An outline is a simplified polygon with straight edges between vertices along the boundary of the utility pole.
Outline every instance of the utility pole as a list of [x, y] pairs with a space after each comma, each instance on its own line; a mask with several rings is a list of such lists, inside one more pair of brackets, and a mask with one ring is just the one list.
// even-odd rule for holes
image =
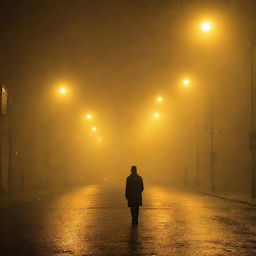
[[200, 169], [199, 162], [200, 161], [199, 154], [199, 142], [197, 137], [196, 152], [196, 186], [198, 189], [200, 185], [199, 178], [199, 167]]
[[8, 142], [8, 155], [9, 153], [8, 160], [8, 192], [11, 193], [12, 193], [13, 189], [13, 156], [13, 134], [12, 127], [11, 118], [9, 115], [9, 125]]
[[47, 132], [46, 149], [46, 171], [45, 184], [48, 189], [51, 185], [51, 178], [50, 180], [51, 172], [51, 143], [50, 145], [51, 141], [51, 124], [49, 120], [48, 119], [47, 126]]
[[212, 110], [210, 124], [210, 167], [211, 185], [211, 190], [214, 191], [215, 191], [215, 166], [216, 152], [214, 150], [214, 122], [213, 111], [213, 107]]
[[[254, 114], [254, 40], [255, 39], [251, 38], [250, 47], [251, 45], [251, 85], [250, 96], [251, 107], [250, 105], [251, 111], [251, 126], [250, 139], [251, 159], [251, 197], [254, 198], [255, 198], [256, 195], [255, 184], [256, 173], [255, 168], [255, 156], [256, 144], [255, 146], [256, 138], [255, 126], [254, 121], [255, 123]], [[252, 32], [252, 37], [254, 37], [253, 34]]]
[[3, 178], [4, 173], [8, 175], [9, 176], [8, 169], [4, 167], [3, 162], [3, 155], [7, 153], [6, 150], [6, 136], [10, 136], [8, 135], [7, 126], [7, 120], [8, 122], [7, 115], [8, 93], [7, 87], [3, 84], [1, 84], [0, 93], [0, 99], [1, 97], [0, 104], [0, 193], [3, 193], [8, 192], [9, 188], [8, 189], [9, 181], [9, 180]]
[[4, 124], [3, 124], [4, 119], [2, 113], [2, 104], [3, 106], [2, 91], [3, 86], [1, 83], [0, 87], [1, 91], [0, 92], [0, 99], [1, 97], [0, 104], [0, 194], [2, 194], [4, 193], [3, 178], [3, 159], [2, 155], [3, 147], [3, 128]]
[[10, 194], [13, 190], [13, 162], [14, 158], [13, 151], [13, 112], [13, 103], [11, 97], [12, 91], [10, 90], [10, 86], [8, 86], [8, 99], [7, 104], [8, 112], [7, 117], [8, 115], [8, 191]]
[[188, 184], [188, 169], [186, 166], [184, 169], [184, 187], [187, 188]]

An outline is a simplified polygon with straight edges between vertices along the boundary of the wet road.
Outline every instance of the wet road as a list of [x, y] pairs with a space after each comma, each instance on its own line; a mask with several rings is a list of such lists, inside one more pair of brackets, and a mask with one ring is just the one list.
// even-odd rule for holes
[[148, 187], [144, 195], [144, 206], [141, 210], [140, 221], [138, 228], [132, 228], [130, 224], [130, 215], [123, 196], [123, 190], [109, 187], [95, 186], [87, 186], [64, 193], [55, 195], [26, 205], [0, 210], [0, 223], [1, 227], [0, 240], [0, 255], [16, 256], [31, 255], [42, 256], [61, 255], [65, 256], [72, 255], [87, 256], [107, 255], [111, 256], [132, 255], [160, 255], [167, 256], [214, 255], [221, 256], [228, 255], [237, 256], [256, 255], [256, 208], [203, 195], [170, 190], [163, 187]]

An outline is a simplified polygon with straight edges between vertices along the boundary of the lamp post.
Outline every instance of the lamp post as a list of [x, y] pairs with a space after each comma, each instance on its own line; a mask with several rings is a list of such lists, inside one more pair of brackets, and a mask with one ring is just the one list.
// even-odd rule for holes
[[199, 147], [199, 142], [197, 137], [196, 148], [196, 187], [199, 188], [200, 184], [200, 180], [199, 182], [200, 177], [199, 176], [200, 166], [199, 161], [200, 163]]
[[[254, 86], [254, 67], [255, 69], [254, 60], [254, 54], [255, 39], [254, 35], [255, 29], [255, 25], [253, 24], [250, 34], [251, 34], [249, 39], [250, 47], [250, 120], [251, 124], [250, 131], [250, 139], [251, 161], [251, 197], [254, 198], [256, 197], [256, 166], [255, 162], [256, 158], [256, 141], [255, 120], [255, 112], [254, 107], [255, 109], [254, 96], [255, 91]], [[201, 30], [204, 32], [208, 32], [212, 30], [212, 25], [210, 22], [206, 21], [201, 24]], [[214, 163], [215, 155], [213, 151], [211, 151], [212, 153], [211, 159], [212, 164], [211, 165], [211, 169], [214, 170]], [[211, 148], [213, 148], [213, 139], [214, 133], [212, 125], [211, 126]], [[214, 182], [213, 180], [212, 187], [214, 187]]]
[[210, 167], [211, 175], [210, 173], [211, 181], [211, 190], [214, 191], [215, 191], [215, 166], [216, 152], [214, 150], [214, 125], [213, 108], [211, 112], [210, 125]]
[[[197, 188], [199, 188], [200, 184], [200, 160], [199, 143], [199, 132], [198, 132], [196, 137], [195, 152], [195, 183]], [[182, 81], [182, 86], [187, 88], [191, 86], [191, 80], [187, 78], [184, 78]], [[193, 85], [193, 80], [192, 83]], [[198, 128], [197, 129], [198, 131]]]
[[[48, 107], [48, 111], [47, 130], [47, 157], [46, 155], [47, 161], [47, 168], [46, 183], [46, 187], [50, 187], [50, 180], [52, 168], [52, 155], [54, 151], [51, 148], [52, 143], [53, 139], [52, 134], [52, 126], [54, 122], [53, 118], [52, 117], [52, 97], [49, 101]], [[55, 95], [62, 97], [67, 96], [68, 91], [67, 87], [61, 86], [57, 91]]]
[[252, 36], [250, 43], [250, 57], [251, 57], [250, 61], [251, 71], [250, 69], [251, 74], [250, 78], [251, 82], [250, 91], [250, 96], [251, 120], [251, 128], [250, 139], [251, 159], [251, 197], [254, 198], [255, 198], [256, 194], [255, 183], [256, 176], [255, 159], [255, 153], [256, 147], [255, 143], [256, 139], [256, 135], [254, 121], [255, 123], [254, 112], [254, 39]]

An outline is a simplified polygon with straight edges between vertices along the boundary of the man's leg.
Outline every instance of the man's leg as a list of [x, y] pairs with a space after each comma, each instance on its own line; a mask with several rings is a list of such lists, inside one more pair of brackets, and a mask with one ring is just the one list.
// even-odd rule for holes
[[135, 222], [136, 218], [136, 214], [135, 207], [133, 206], [130, 207], [132, 219], [132, 224], [135, 224], [136, 220]]
[[139, 210], [139, 206], [136, 206], [135, 209], [135, 223], [138, 224]]

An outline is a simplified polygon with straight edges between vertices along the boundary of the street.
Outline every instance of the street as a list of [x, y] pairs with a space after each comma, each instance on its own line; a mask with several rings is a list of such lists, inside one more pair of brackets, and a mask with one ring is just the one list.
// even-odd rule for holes
[[131, 226], [130, 213], [125, 201], [123, 189], [110, 186], [88, 185], [26, 204], [1, 210], [0, 215], [1, 230], [0, 245], [0, 255], [39, 256], [62, 255], [92, 256], [101, 255], [180, 255], [222, 255], [242, 256], [249, 255], [256, 255], [256, 237], [255, 208], [247, 205], [228, 201], [205, 195], [175, 190], [166, 187], [152, 186], [146, 186], [140, 216], [138, 228]]

